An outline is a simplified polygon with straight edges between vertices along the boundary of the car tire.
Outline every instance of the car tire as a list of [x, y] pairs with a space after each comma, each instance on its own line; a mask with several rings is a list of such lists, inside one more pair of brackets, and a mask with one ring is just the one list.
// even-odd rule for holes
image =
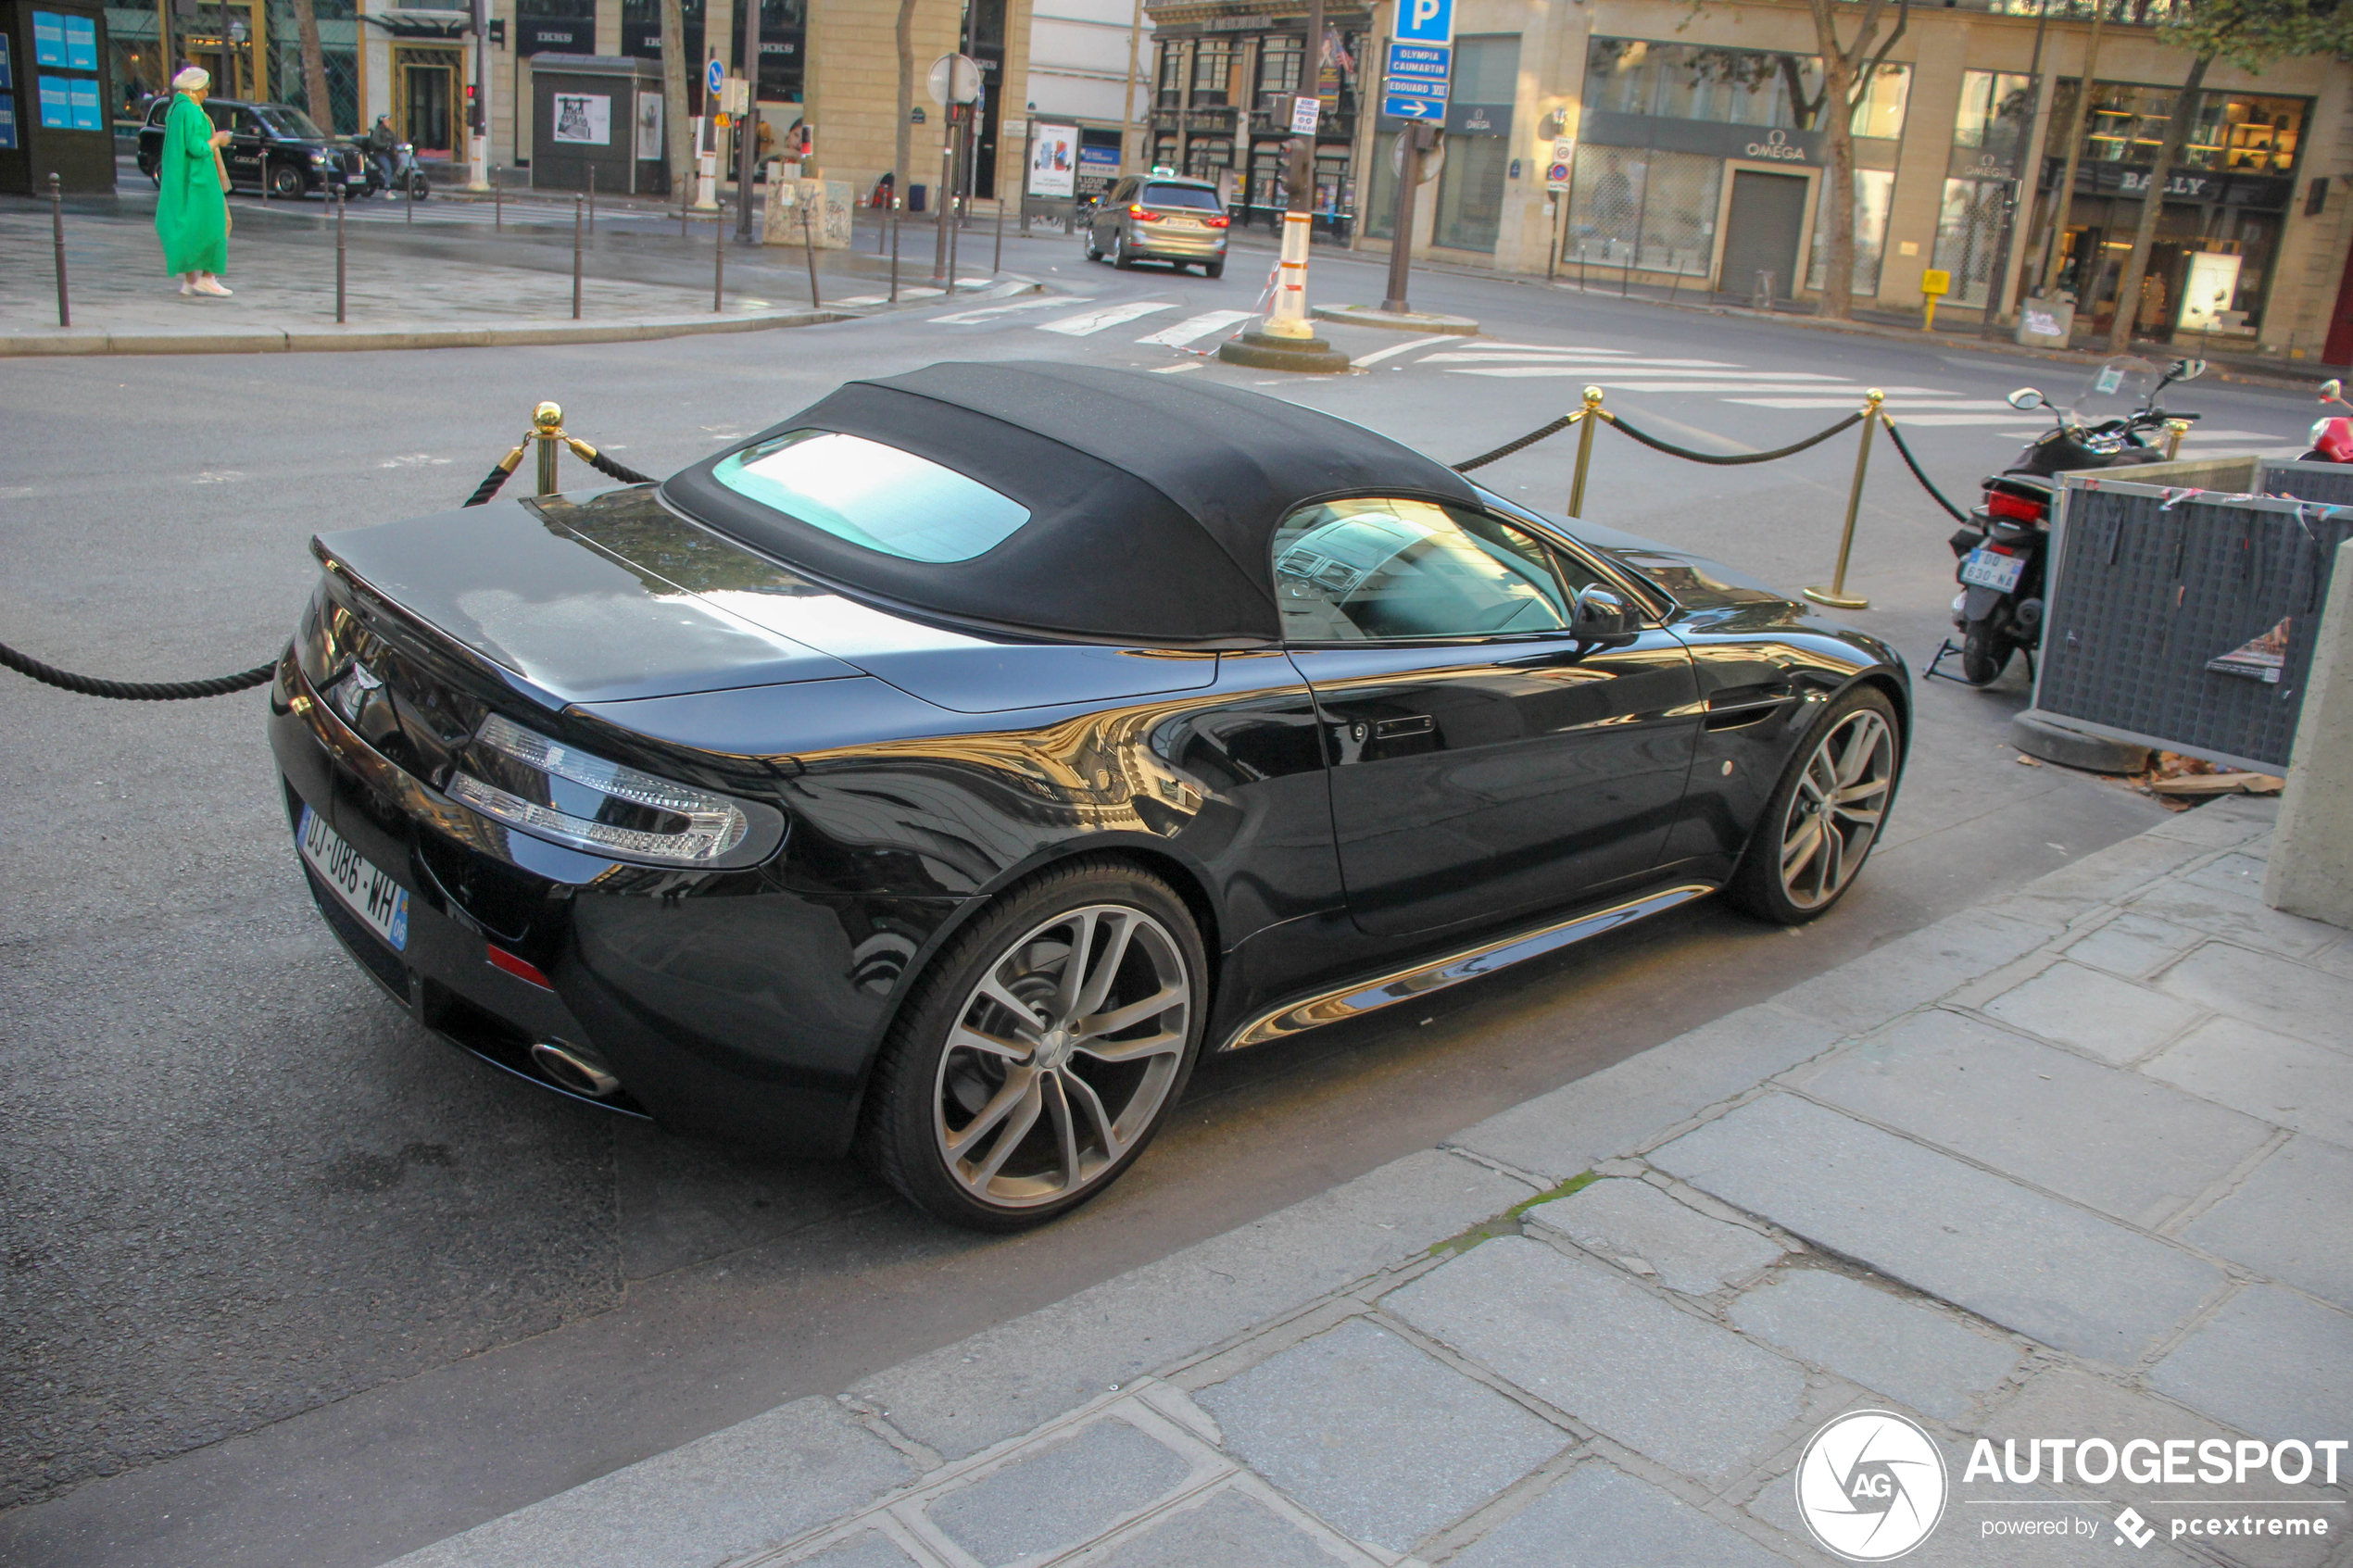
[[1215, 262], [1204, 265], [1202, 270], [1205, 276], [1211, 280], [1217, 280], [1222, 278], [1225, 269], [1225, 261], [1221, 259]]
[[[1207, 1013], [1206, 954], [1187, 905], [1164, 881], [1125, 862], [1087, 860], [1052, 869], [1006, 892], [941, 951], [915, 982], [875, 1062], [862, 1119], [859, 1149], [869, 1165], [904, 1198], [934, 1217], [968, 1229], [1004, 1233], [1034, 1228], [1086, 1202], [1111, 1185], [1150, 1142], [1178, 1101], [1197, 1055]], [[1136, 1016], [1089, 1035], [1084, 1022], [1124, 1010]], [[1074, 952], [1087, 964], [1073, 982], [1065, 979]]]
[[1113, 267], [1116, 270], [1132, 270], [1135, 263], [1127, 252], [1124, 233], [1114, 231], [1110, 256]]
[[1095, 232], [1090, 224], [1087, 232], [1083, 247], [1086, 259], [1091, 262], [1101, 262], [1103, 258], [1103, 252], [1097, 244]]
[[271, 197], [281, 199], [300, 199], [306, 193], [304, 176], [298, 169], [286, 165], [281, 165], [269, 171], [268, 187]]
[[1724, 895], [1736, 908], [1771, 923], [1793, 927], [1817, 919], [1837, 904], [1860, 874], [1899, 784], [1904, 750], [1900, 721], [1890, 698], [1874, 685], [1850, 687], [1811, 724], [1751, 832], [1748, 847]]

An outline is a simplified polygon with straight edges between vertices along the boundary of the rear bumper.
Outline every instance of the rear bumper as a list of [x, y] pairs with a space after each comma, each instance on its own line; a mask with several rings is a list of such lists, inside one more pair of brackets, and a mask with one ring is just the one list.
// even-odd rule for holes
[[[618, 863], [516, 834], [454, 804], [375, 753], [311, 692], [289, 653], [272, 686], [270, 729], [292, 830], [305, 805], [409, 894], [406, 948], [396, 951], [348, 911], [296, 856], [323, 919], [359, 967], [429, 1031], [552, 1092], [583, 1101], [532, 1063], [530, 1045], [548, 1037], [590, 1047], [610, 1062], [622, 1093], [593, 1104], [789, 1154], [834, 1157], [849, 1148], [866, 1070], [914, 960], [963, 903], [957, 898], [816, 895], [784, 889], [769, 870], [679, 873]], [[550, 981], [544, 988], [490, 962], [493, 946], [522, 959]]]
[[1139, 258], [1153, 258], [1214, 260], [1224, 257], [1228, 247], [1226, 231], [1172, 230], [1161, 225], [1130, 225], [1127, 231], [1129, 254]]

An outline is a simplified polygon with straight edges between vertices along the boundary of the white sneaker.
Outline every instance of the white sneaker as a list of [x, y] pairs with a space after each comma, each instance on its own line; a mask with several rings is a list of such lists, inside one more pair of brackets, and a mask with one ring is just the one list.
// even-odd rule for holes
[[220, 282], [217, 277], [208, 274], [199, 279], [195, 286], [195, 292], [217, 296], [230, 296], [233, 292]]
[[188, 278], [183, 277], [180, 281], [179, 294], [182, 296], [191, 296], [195, 292], [194, 282]]

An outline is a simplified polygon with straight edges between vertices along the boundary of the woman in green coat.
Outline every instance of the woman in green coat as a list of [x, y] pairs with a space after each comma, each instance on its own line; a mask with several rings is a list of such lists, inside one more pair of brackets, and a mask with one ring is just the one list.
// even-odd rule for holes
[[209, 73], [192, 65], [171, 79], [176, 93], [167, 119], [164, 147], [158, 167], [159, 185], [156, 222], [168, 271], [181, 279], [181, 293], [226, 296], [232, 293], [215, 275], [225, 269], [230, 220], [225, 196], [227, 180], [218, 149], [230, 139], [228, 131], [216, 132], [201, 106], [208, 94]]

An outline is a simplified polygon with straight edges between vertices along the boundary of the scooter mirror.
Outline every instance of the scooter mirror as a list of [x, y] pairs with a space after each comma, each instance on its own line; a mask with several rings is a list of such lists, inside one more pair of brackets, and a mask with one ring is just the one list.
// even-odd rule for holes
[[2207, 362], [2202, 359], [2184, 359], [2177, 362], [2173, 379], [2180, 382], [2196, 380], [2204, 374], [2207, 368]]
[[2321, 401], [2335, 401], [2341, 399], [2343, 388], [2341, 381], [2334, 379], [2322, 383], [2319, 390]]
[[2016, 390], [2007, 395], [2006, 400], [2012, 408], [2023, 410], [2032, 410], [2045, 406], [2044, 396], [2038, 390], [2029, 387]]

